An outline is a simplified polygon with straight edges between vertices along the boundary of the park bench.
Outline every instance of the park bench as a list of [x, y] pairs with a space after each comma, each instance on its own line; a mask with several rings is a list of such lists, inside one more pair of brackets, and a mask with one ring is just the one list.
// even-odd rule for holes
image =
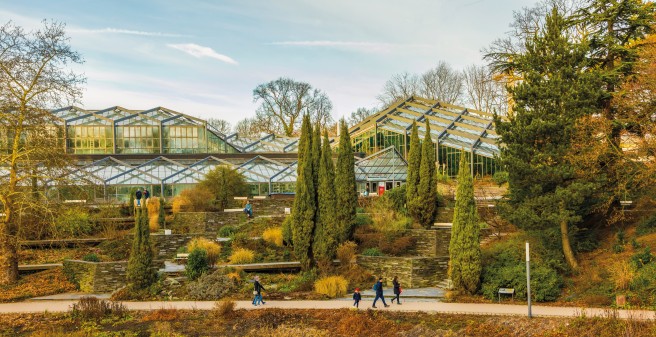
[[232, 198], [235, 200], [247, 200], [247, 197], [238, 197], [236, 196]]
[[187, 259], [188, 261], [189, 253], [178, 253], [177, 255], [176, 253], [176, 257], [174, 260], [175, 262], [179, 262], [186, 263]]
[[86, 200], [64, 200], [64, 203], [85, 203], [88, 201]]
[[243, 208], [232, 208], [230, 209], [224, 209], [224, 212], [227, 213], [242, 212], [243, 210]]
[[263, 200], [268, 198], [265, 196], [254, 196], [253, 199], [258, 200]]
[[511, 295], [512, 300], [514, 301], [514, 297], [515, 289], [513, 288], [499, 288], [498, 293], [499, 299], [499, 303], [502, 294], [507, 295]]

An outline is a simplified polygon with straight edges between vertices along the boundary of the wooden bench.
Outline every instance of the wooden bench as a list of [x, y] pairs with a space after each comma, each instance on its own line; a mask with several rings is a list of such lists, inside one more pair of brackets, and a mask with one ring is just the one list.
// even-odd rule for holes
[[183, 262], [183, 263], [187, 261], [189, 256], [189, 253], [178, 253], [175, 258], [174, 261], [177, 262]]
[[267, 196], [254, 196], [253, 199], [258, 200], [262, 200], [267, 199]]
[[247, 197], [238, 197], [236, 196], [232, 198], [235, 200], [247, 200]]
[[498, 293], [499, 299], [499, 303], [502, 294], [506, 295], [510, 294], [513, 301], [514, 301], [514, 297], [515, 289], [513, 288], [499, 288]]
[[243, 212], [243, 208], [234, 208], [230, 209], [224, 209], [225, 214], [226, 213]]
[[88, 201], [86, 200], [64, 200], [64, 203], [85, 203]]

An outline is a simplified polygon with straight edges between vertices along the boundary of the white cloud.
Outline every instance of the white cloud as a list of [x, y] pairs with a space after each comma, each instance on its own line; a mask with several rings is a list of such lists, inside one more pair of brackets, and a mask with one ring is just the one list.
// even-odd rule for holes
[[228, 56], [218, 53], [211, 48], [191, 43], [185, 44], [167, 44], [168, 47], [182, 51], [188, 54], [197, 58], [201, 58], [206, 57], [215, 59], [224, 62], [232, 64], [238, 64], [235, 60]]
[[82, 28], [78, 29], [74, 29], [68, 30], [72, 33], [95, 34], [115, 34], [136, 35], [140, 36], [161, 37], [188, 37], [187, 35], [175, 34], [171, 33], [155, 32], [143, 31], [113, 28], [109, 28], [95, 29], [84, 29]]
[[364, 51], [389, 51], [393, 49], [405, 47], [430, 47], [429, 45], [419, 44], [400, 44], [376, 42], [356, 41], [344, 41], [322, 40], [309, 40], [307, 41], [289, 41], [273, 42], [269, 45], [293, 46], [310, 47], [343, 48], [341, 49], [352, 49]]

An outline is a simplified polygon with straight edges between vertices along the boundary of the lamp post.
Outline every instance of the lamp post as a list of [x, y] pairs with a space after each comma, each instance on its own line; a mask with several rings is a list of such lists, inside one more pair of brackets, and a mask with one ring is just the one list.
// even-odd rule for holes
[[527, 289], [528, 309], [528, 317], [532, 319], [531, 304], [531, 298], [530, 277], [530, 261], [529, 246], [529, 242], [526, 242], [526, 260], [527, 280]]

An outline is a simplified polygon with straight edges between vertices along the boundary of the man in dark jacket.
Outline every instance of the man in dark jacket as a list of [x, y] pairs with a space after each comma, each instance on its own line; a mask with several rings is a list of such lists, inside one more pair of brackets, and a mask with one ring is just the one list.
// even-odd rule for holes
[[378, 282], [374, 285], [374, 289], [376, 293], [376, 295], [372, 306], [373, 308], [377, 308], [375, 305], [379, 297], [382, 301], [384, 305], [384, 307], [388, 307], [390, 306], [386, 304], [383, 294], [383, 287], [382, 282], [383, 278], [379, 276]]
[[138, 189], [135, 194], [136, 202], [137, 200], [137, 207], [141, 207], [141, 202], [142, 194], [141, 189]]
[[253, 305], [257, 306], [259, 304], [265, 304], [264, 300], [263, 302], [261, 291], [263, 290], [267, 290], [259, 283], [259, 276], [255, 276], [254, 281], [254, 291], [255, 297], [253, 301]]

